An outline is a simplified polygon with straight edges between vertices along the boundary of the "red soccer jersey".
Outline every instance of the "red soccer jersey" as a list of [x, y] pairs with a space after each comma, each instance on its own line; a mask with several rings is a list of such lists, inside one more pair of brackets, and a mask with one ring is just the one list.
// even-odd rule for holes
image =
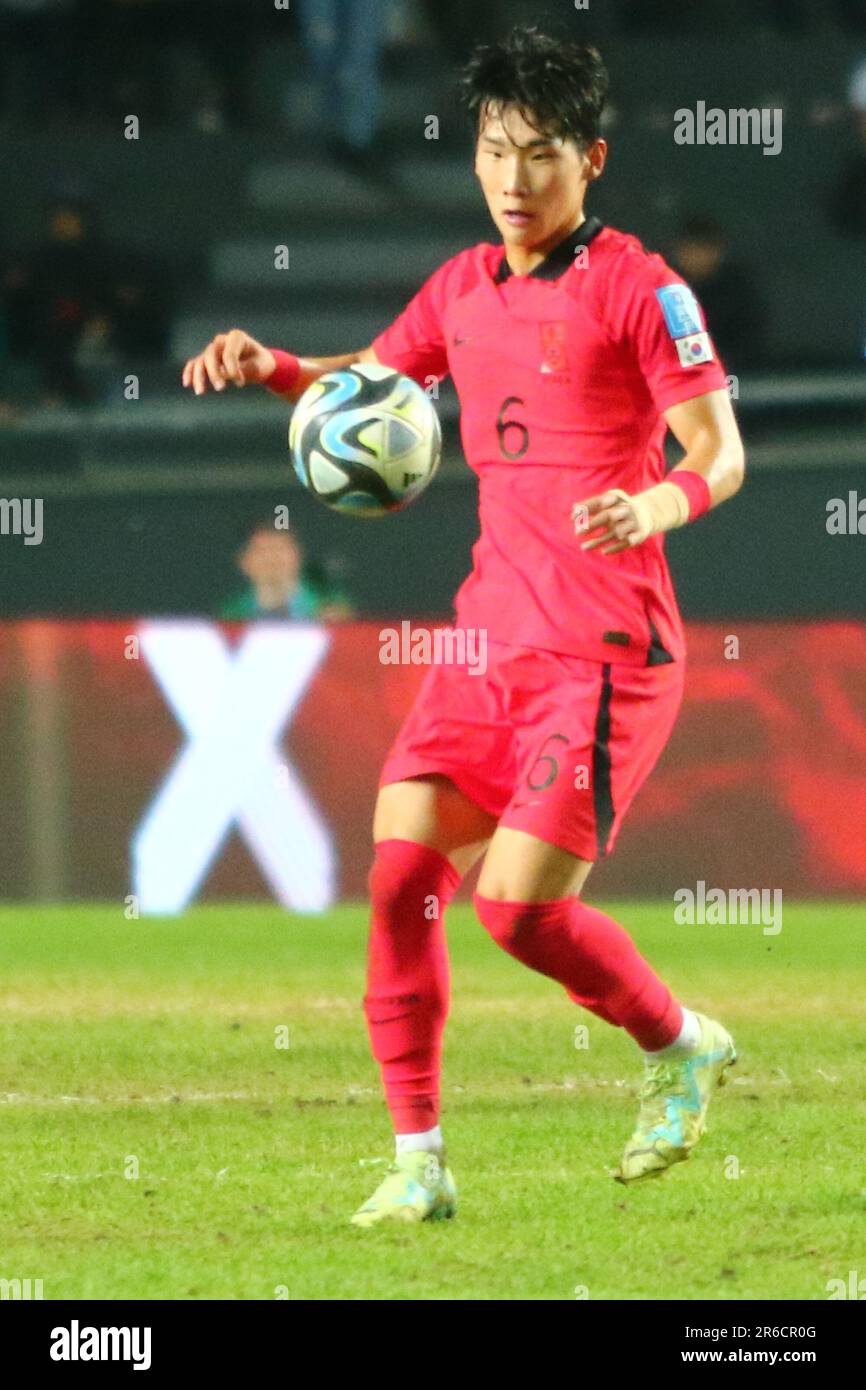
[[500, 245], [481, 243], [458, 254], [435, 271], [401, 314], [371, 345], [379, 360], [427, 386], [451, 373], [461, 405], [461, 436], [467, 462], [479, 479], [480, 536], [473, 549], [473, 569], [456, 594], [456, 625], [486, 630], [489, 640], [636, 666], [683, 656], [682, 627], [660, 534], [616, 555], [582, 551], [571, 517], [572, 504], [616, 486], [635, 494], [663, 479], [666, 423], [661, 412], [679, 402], [727, 385], [693, 292], [658, 254], [648, 253], [636, 238], [589, 218], [527, 276], [513, 275]]

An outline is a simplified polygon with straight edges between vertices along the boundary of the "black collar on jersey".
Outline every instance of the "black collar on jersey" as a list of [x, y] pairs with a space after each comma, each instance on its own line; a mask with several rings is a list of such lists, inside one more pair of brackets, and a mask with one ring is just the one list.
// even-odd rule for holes
[[[578, 247], [585, 246], [602, 230], [603, 225], [597, 217], [591, 215], [571, 234], [555, 246], [544, 260], [528, 273], [529, 277], [550, 280], [559, 278], [574, 262], [574, 257]], [[504, 252], [502, 259], [494, 277], [494, 283], [502, 283], [514, 274]]]

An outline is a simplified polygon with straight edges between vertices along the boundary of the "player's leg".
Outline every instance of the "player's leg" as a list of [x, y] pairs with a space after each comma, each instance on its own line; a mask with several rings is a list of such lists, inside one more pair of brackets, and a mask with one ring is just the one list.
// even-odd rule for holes
[[571, 998], [612, 1024], [623, 1027], [645, 1051], [656, 1051], [676, 1042], [683, 1028], [683, 1011], [669, 990], [638, 951], [627, 931], [608, 915], [584, 903], [579, 896], [593, 863], [589, 860], [523, 831], [500, 825], [487, 852], [474, 899], [480, 920], [500, 946], [525, 964], [563, 984]]
[[382, 1185], [352, 1220], [366, 1226], [391, 1217], [418, 1220], [454, 1213], [454, 1185], [443, 1162], [444, 1151], [438, 1122], [441, 1045], [449, 999], [449, 975], [443, 915], [460, 881], [484, 849], [509, 798], [515, 774], [512, 732], [502, 719], [495, 654], [481, 674], [457, 663], [432, 667], [386, 759], [374, 819], [375, 858], [370, 876], [371, 924], [365, 1009], [372, 1048], [380, 1068], [397, 1138], [397, 1156]]
[[681, 675], [667, 667], [632, 670], [575, 662], [559, 697], [545, 689], [545, 719], [535, 726], [514, 794], [487, 851], [474, 902], [480, 918], [496, 941], [522, 962], [560, 982], [575, 1001], [630, 1033], [648, 1058], [639, 1124], [626, 1150], [619, 1174], [624, 1180], [649, 1175], [686, 1156], [701, 1133], [709, 1096], [736, 1055], [726, 1030], [683, 1007], [639, 952], [623, 926], [580, 899], [592, 862], [611, 847], [630, 802], [660, 755], [676, 716], [681, 697]]
[[519, 769], [513, 793], [485, 858], [475, 901], [483, 921], [506, 949], [534, 957], [525, 962], [560, 980], [575, 999], [609, 1021], [624, 1027], [646, 1051], [662, 1049], [676, 1039], [683, 1023], [680, 1007], [638, 952], [627, 932], [609, 917], [583, 903], [579, 897], [593, 863], [611, 849], [629, 805], [659, 757], [675, 721], [682, 698], [682, 671], [672, 665], [638, 668], [543, 655], [521, 664], [519, 696], [513, 698], [521, 717]]
[[439, 1129], [441, 1044], [449, 1004], [450, 986], [444, 914], [463, 877], [483, 852], [495, 828], [496, 820], [463, 794], [447, 776], [434, 774], [381, 787], [374, 817], [374, 860], [369, 878], [371, 914], [365, 1011], [372, 1051], [380, 1067], [399, 1152], [441, 1148]]
[[385, 785], [380, 789], [374, 819], [375, 857], [369, 880], [371, 909], [367, 986], [364, 1005], [372, 1051], [378, 1063], [396, 1137], [396, 1160], [377, 1189], [352, 1220], [363, 1227], [387, 1219], [420, 1220], [453, 1215], [456, 1192], [444, 1159], [444, 1144], [439, 1123], [441, 1049], [451, 990], [443, 914], [461, 880], [483, 852], [495, 827], [496, 819], [468, 798], [444, 775], [435, 774]]
[[529, 967], [560, 982], [573, 1000], [607, 1021], [628, 1031], [644, 1052], [645, 1069], [638, 1120], [614, 1176], [623, 1183], [658, 1174], [674, 1163], [687, 1158], [704, 1131], [706, 1113], [714, 1088], [724, 1083], [727, 1068], [737, 1059], [733, 1041], [721, 1024], [682, 1006], [640, 953], [623, 927], [606, 914], [583, 903], [578, 895], [591, 866], [586, 860], [513, 829], [499, 827], [491, 842], [474, 899], [479, 918], [498, 944]]
[[400, 839], [431, 848], [449, 860], [461, 879], [477, 861], [488, 844], [497, 824], [496, 818], [463, 793], [446, 774], [430, 773], [382, 786], [378, 792], [373, 822], [373, 837], [375, 846], [389, 840]]

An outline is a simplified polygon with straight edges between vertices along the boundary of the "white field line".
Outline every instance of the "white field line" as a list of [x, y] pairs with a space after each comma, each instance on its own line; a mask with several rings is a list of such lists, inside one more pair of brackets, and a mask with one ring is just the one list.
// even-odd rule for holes
[[[60, 1106], [65, 1105], [148, 1105], [178, 1103], [206, 1103], [238, 1101], [260, 1104], [299, 1104], [302, 1108], [345, 1104], [371, 1097], [379, 1098], [379, 1092], [370, 1086], [348, 1086], [341, 1096], [298, 1096], [286, 1090], [273, 1091], [194, 1091], [179, 1093], [168, 1089], [156, 1094], [56, 1095], [44, 1095], [14, 1092], [0, 1092], [0, 1105]], [[558, 1081], [523, 1081], [516, 1072], [513, 1081], [516, 1092], [508, 1097], [512, 1102], [517, 1094], [532, 1092], [582, 1092], [610, 1088], [616, 1090], [637, 1089], [640, 1077], [608, 1079], [595, 1077], [580, 1078], [569, 1075]], [[791, 1086], [791, 1079], [779, 1068], [780, 1075], [764, 1075], [744, 1074], [730, 1078], [734, 1086], [764, 1089]], [[487, 1095], [490, 1088], [483, 1085], [470, 1087], [452, 1083], [447, 1089], [453, 1094]], [[818, 1067], [814, 1073], [827, 1080], [836, 1081]], [[498, 1081], [493, 1087], [494, 1092], [499, 1086]]]

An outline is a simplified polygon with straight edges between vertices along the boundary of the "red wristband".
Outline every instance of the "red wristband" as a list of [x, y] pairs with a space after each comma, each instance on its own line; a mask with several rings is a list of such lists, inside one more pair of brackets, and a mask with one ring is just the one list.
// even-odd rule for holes
[[709, 486], [703, 476], [691, 470], [681, 469], [675, 469], [668, 474], [666, 480], [677, 484], [686, 495], [689, 505], [689, 522], [694, 521], [710, 508], [712, 499]]
[[297, 357], [286, 351], [276, 348], [270, 348], [272, 353], [276, 360], [276, 366], [274, 371], [264, 384], [270, 390], [278, 394], [283, 394], [292, 388], [300, 373], [300, 362]]

